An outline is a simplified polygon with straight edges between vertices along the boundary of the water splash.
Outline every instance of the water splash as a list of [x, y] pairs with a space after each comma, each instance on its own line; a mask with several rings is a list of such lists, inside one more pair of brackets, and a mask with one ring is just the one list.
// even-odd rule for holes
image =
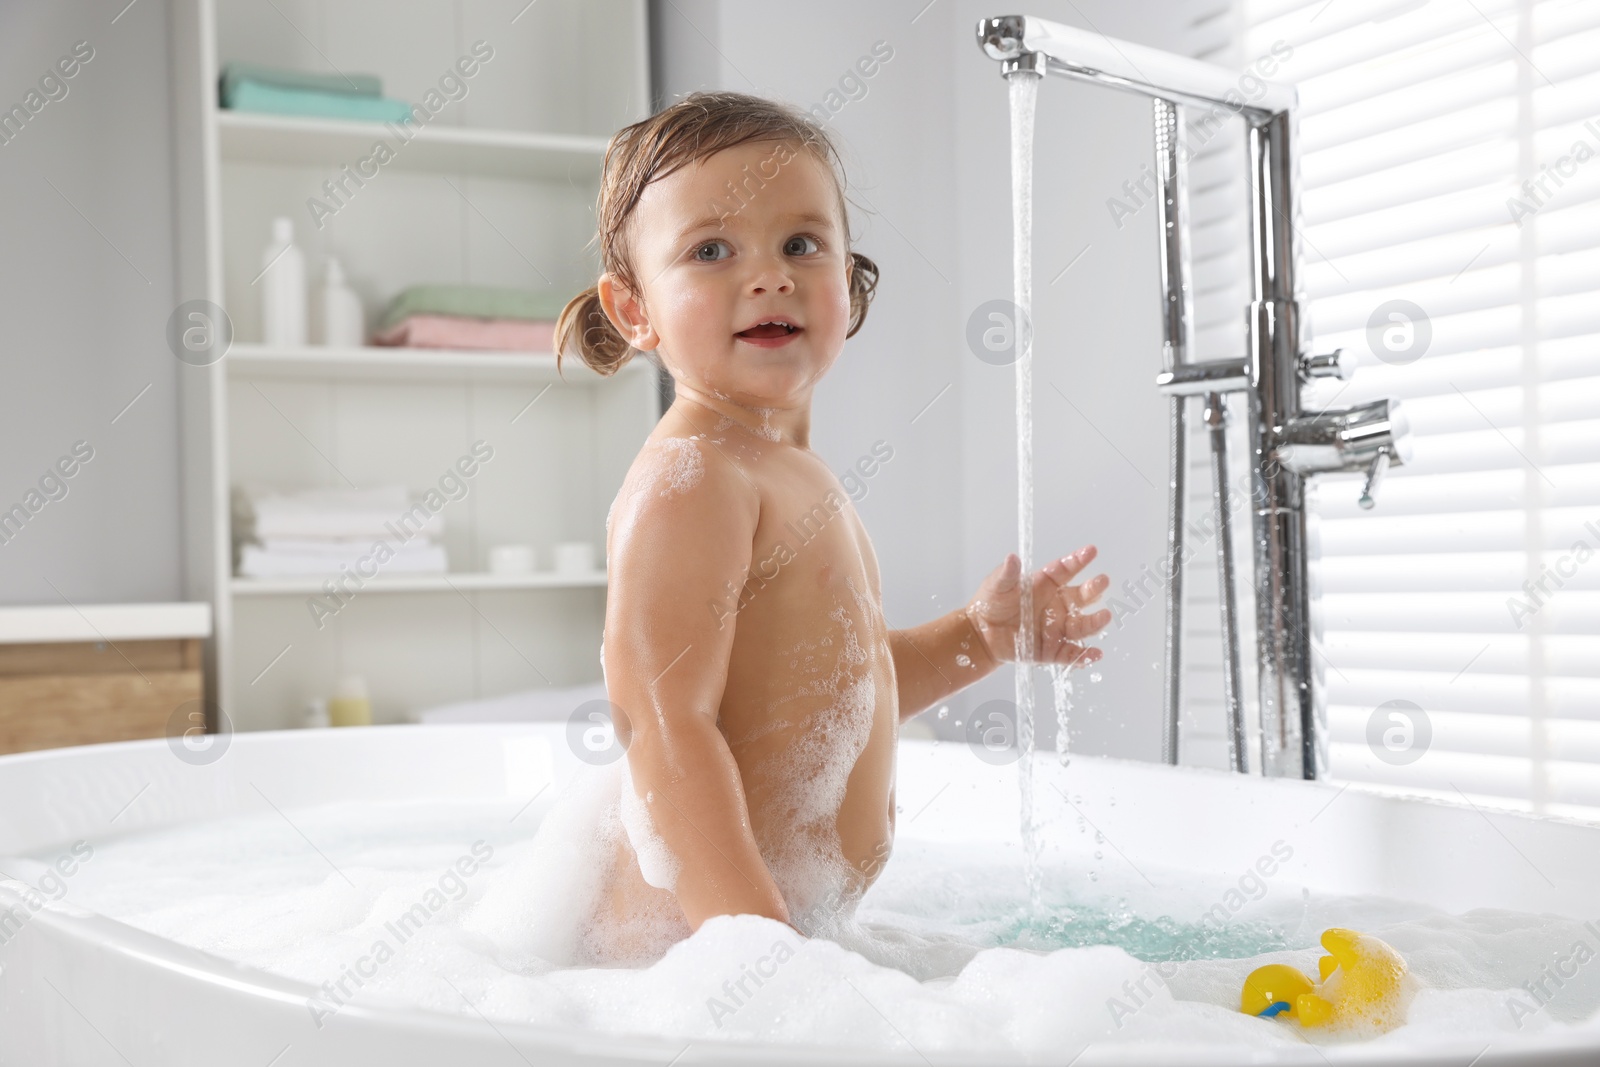
[[1048, 668], [1051, 679], [1054, 705], [1057, 726], [1056, 749], [1058, 760], [1061, 766], [1065, 767], [1069, 761], [1069, 742], [1068, 729], [1073, 691], [1073, 684], [1070, 675], [1070, 668], [1065, 664], [1053, 663]]
[[1033, 133], [1039, 74], [1016, 72], [1008, 77], [1011, 117], [1011, 164], [1014, 234], [1013, 258], [1016, 361], [1015, 365], [1018, 478], [1018, 553], [1021, 563], [1021, 624], [1016, 638], [1015, 691], [1019, 750], [1020, 829], [1024, 850], [1028, 903], [1034, 914], [1039, 911], [1041, 886], [1039, 851], [1042, 844], [1036, 824], [1031, 759], [1034, 748], [1033, 609], [1031, 582], [1033, 509], [1031, 269]]

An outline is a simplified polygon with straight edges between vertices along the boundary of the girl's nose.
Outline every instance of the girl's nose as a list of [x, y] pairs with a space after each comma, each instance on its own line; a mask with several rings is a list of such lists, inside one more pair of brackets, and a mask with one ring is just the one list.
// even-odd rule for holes
[[794, 285], [792, 278], [781, 260], [765, 259], [758, 266], [750, 284], [753, 292], [765, 292], [774, 291], [782, 293], [792, 292]]

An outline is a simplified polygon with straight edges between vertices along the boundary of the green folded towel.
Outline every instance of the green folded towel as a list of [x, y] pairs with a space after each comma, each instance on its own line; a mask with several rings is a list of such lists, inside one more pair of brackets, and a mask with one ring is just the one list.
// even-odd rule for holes
[[547, 321], [556, 319], [573, 294], [565, 294], [558, 291], [539, 291], [471, 285], [430, 284], [410, 287], [398, 294], [385, 309], [376, 327], [380, 333], [411, 314], [431, 314], [483, 318], [504, 318]]
[[240, 82], [247, 81], [283, 89], [293, 89], [374, 97], [381, 96], [381, 79], [376, 75], [360, 73], [340, 74], [322, 74], [278, 68], [246, 62], [230, 61], [224, 67], [220, 78], [222, 107], [233, 107], [232, 98]]
[[374, 122], [407, 122], [412, 114], [412, 105], [404, 101], [346, 93], [335, 93], [281, 88], [244, 79], [235, 85], [231, 97], [224, 105], [232, 110]]

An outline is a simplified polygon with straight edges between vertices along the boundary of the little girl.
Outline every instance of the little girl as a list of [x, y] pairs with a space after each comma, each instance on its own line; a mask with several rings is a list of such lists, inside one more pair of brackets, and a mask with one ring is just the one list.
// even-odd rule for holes
[[[648, 961], [714, 916], [755, 913], [815, 936], [847, 918], [890, 854], [895, 822], [894, 759], [899, 725], [1015, 657], [1021, 598], [1020, 559], [1012, 553], [986, 578], [968, 606], [909, 630], [885, 623], [873, 547], [840, 481], [809, 445], [812, 392], [863, 322], [879, 276], [873, 261], [851, 249], [839, 157], [827, 134], [799, 110], [746, 94], [698, 93], [616, 134], [608, 145], [596, 214], [604, 274], [560, 316], [554, 342], [605, 375], [639, 352], [651, 354], [673, 379], [676, 397], [634, 461], [607, 519], [608, 594], [601, 662], [625, 755], [620, 772], [620, 821], [591, 919], [590, 958]], [[1101, 653], [1079, 642], [1110, 622], [1109, 611], [1086, 612], [1110, 579], [1069, 583], [1096, 555], [1088, 545], [1032, 574], [1036, 661], [1086, 665]]]

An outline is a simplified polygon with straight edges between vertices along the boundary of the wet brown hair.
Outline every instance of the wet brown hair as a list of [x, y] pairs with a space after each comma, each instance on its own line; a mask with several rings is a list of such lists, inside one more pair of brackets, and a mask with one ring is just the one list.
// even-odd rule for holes
[[[625, 227], [648, 184], [723, 150], [750, 142], [784, 141], [796, 143], [830, 170], [838, 196], [839, 215], [847, 246], [850, 238], [841, 158], [828, 133], [798, 108], [742, 92], [693, 92], [675, 104], [614, 134], [607, 145], [595, 215], [603, 272], [611, 274], [618, 285], [636, 294], [642, 294], [632, 263]], [[558, 367], [562, 353], [571, 345], [588, 366], [605, 376], [617, 372], [636, 352], [606, 316], [595, 285], [570, 300], [557, 319], [554, 338]], [[878, 282], [878, 266], [863, 254], [851, 251], [849, 338], [861, 328]]]

